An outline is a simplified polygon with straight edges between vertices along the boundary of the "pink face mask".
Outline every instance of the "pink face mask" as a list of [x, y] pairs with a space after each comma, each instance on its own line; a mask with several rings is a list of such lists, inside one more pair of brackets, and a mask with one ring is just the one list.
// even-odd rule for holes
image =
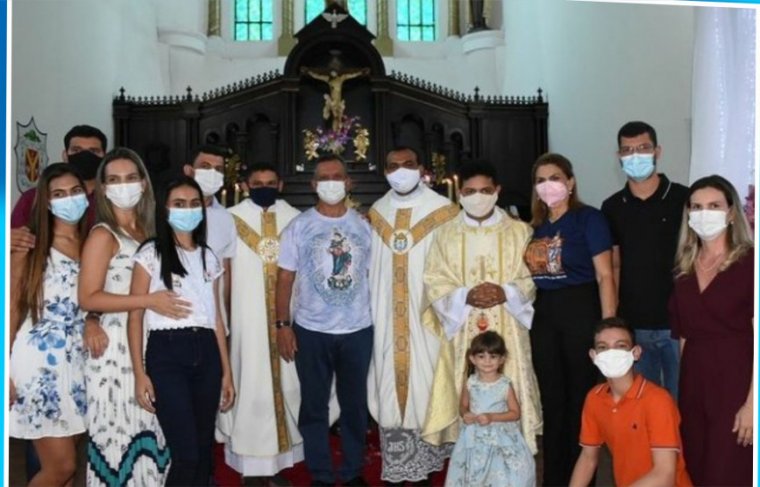
[[554, 207], [556, 206], [567, 198], [569, 194], [568, 188], [563, 182], [547, 180], [536, 185], [536, 191], [540, 199], [547, 204], [548, 207]]

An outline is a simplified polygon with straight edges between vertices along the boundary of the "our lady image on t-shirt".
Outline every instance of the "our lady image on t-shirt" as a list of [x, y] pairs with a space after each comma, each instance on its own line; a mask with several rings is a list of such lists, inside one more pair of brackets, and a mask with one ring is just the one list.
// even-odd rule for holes
[[528, 246], [525, 255], [525, 261], [533, 277], [556, 278], [561, 278], [565, 277], [565, 272], [562, 265], [562, 248], [563, 240], [559, 232], [553, 237], [545, 237], [532, 240]]
[[350, 287], [353, 281], [350, 271], [352, 261], [351, 246], [347, 238], [343, 236], [338, 229], [333, 229], [332, 237], [329, 244], [328, 252], [332, 257], [333, 262], [331, 275], [327, 281], [329, 288], [337, 290], [342, 290]]
[[313, 234], [306, 246], [305, 253], [308, 279], [311, 283], [311, 287], [322, 299], [327, 305], [340, 306], [350, 302], [354, 299], [361, 281], [366, 278], [355, 271], [363, 267], [359, 263], [367, 257], [360, 246], [361, 236], [344, 227], [332, 227], [329, 231]]

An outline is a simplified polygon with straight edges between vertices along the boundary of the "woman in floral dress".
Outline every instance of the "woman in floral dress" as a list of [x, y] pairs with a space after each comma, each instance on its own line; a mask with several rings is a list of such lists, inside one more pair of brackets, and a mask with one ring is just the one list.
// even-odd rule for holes
[[170, 458], [164, 437], [156, 416], [140, 408], [134, 397], [134, 379], [127, 341], [127, 317], [130, 310], [148, 308], [163, 314], [183, 312], [178, 299], [165, 292], [144, 296], [129, 295], [133, 267], [132, 258], [140, 244], [154, 233], [154, 197], [144, 164], [135, 152], [124, 148], [116, 148], [105, 156], [97, 171], [95, 194], [97, 205], [98, 224], [93, 228], [84, 245], [80, 278], [79, 295], [81, 307], [88, 311], [84, 327], [84, 345], [88, 353], [85, 371], [87, 386], [88, 413], [87, 486], [160, 486], [164, 484]]
[[36, 237], [36, 247], [27, 253], [12, 253], [11, 264], [10, 336], [11, 349], [9, 394], [10, 398], [9, 431], [12, 437], [32, 440], [41, 463], [41, 469], [30, 481], [29, 486], [68, 486], [74, 477], [76, 465], [76, 442], [78, 435], [85, 431], [86, 398], [83, 373], [84, 355], [81, 339], [83, 319], [77, 300], [80, 249], [86, 222], [84, 216], [88, 204], [83, 181], [68, 164], [58, 163], [46, 167], [39, 180], [29, 228]]

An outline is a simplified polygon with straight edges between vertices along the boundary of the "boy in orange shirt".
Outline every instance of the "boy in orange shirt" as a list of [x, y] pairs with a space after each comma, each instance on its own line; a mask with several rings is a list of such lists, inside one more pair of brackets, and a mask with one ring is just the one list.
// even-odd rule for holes
[[615, 482], [619, 487], [634, 486], [670, 486], [683, 487], [692, 485], [686, 469], [681, 450], [681, 440], [679, 430], [680, 416], [674, 401], [666, 390], [646, 380], [643, 376], [634, 374], [633, 363], [641, 356], [641, 348], [636, 345], [633, 331], [621, 318], [608, 318], [601, 321], [595, 330], [594, 345], [589, 354], [593, 362], [607, 379], [607, 383], [594, 387], [588, 394], [583, 408], [580, 441], [582, 450], [573, 471], [570, 487], [587, 486], [593, 477], [598, 463], [600, 446], [606, 443], [612, 455]]

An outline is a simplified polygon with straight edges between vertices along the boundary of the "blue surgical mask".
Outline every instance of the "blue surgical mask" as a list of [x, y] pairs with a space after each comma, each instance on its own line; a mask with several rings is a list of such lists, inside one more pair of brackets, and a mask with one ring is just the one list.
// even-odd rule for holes
[[71, 224], [79, 222], [89, 205], [87, 198], [85, 194], [79, 194], [50, 200], [50, 210], [54, 216]]
[[203, 219], [203, 214], [201, 206], [194, 208], [170, 208], [169, 211], [168, 222], [175, 231], [184, 232], [191, 232], [197, 228], [197, 227]]
[[654, 154], [643, 154], [635, 153], [627, 156], [621, 157], [622, 168], [625, 174], [632, 180], [638, 182], [644, 181], [651, 176], [655, 169], [655, 165]]

